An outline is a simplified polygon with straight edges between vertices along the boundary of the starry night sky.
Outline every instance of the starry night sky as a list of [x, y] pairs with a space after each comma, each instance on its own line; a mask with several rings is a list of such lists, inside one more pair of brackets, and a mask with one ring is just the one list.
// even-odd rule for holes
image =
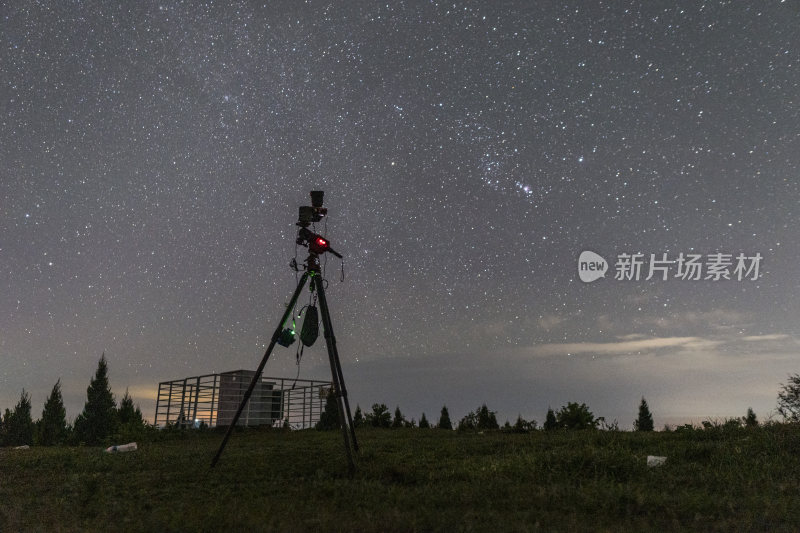
[[[124, 2], [17, 2], [0, 6], [0, 408], [13, 407], [23, 387], [32, 394], [34, 418], [56, 380], [61, 379], [69, 420], [79, 414], [100, 355], [105, 351], [116, 398], [127, 389], [152, 421], [158, 381], [256, 366], [296, 283], [288, 264], [295, 255], [297, 208], [314, 188], [325, 190], [329, 217], [319, 226], [346, 259], [327, 258], [328, 297], [351, 403], [367, 409], [376, 401], [435, 421], [444, 403], [455, 421], [485, 402], [501, 419], [536, 418], [570, 401], [586, 402], [595, 414], [630, 428], [641, 397], [646, 396], [657, 425], [744, 414], [751, 405], [763, 421], [774, 409], [778, 386], [800, 368], [800, 238], [800, 11], [796, 2], [375, 2]], [[614, 279], [614, 262], [621, 253], [762, 255], [758, 280]], [[595, 251], [611, 263], [605, 279], [583, 284], [576, 263], [583, 250]], [[300, 378], [329, 378], [324, 342], [319, 342], [300, 361]], [[264, 374], [295, 377], [295, 347], [276, 349]]]

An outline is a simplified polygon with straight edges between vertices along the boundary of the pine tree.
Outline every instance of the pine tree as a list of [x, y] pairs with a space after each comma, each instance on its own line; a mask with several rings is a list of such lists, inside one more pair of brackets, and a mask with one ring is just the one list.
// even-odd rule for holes
[[746, 416], [744, 422], [746, 427], [755, 427], [759, 426], [756, 415], [752, 408], [748, 408]]
[[518, 414], [518, 418], [512, 428], [514, 432], [521, 433], [525, 433], [536, 429], [537, 423], [535, 420], [527, 421]]
[[327, 396], [325, 407], [323, 413], [322, 413], [318, 422], [315, 426], [315, 429], [320, 430], [331, 430], [339, 428], [339, 419], [338, 406], [335, 394], [331, 390]]
[[115, 402], [111, 392], [108, 377], [108, 368], [104, 353], [99, 361], [96, 373], [87, 390], [87, 399], [83, 412], [75, 419], [75, 436], [78, 441], [90, 445], [102, 444], [104, 440], [112, 435], [117, 429], [117, 415]]
[[556, 418], [555, 413], [552, 408], [548, 408], [548, 409], [543, 427], [543, 429], [547, 431], [557, 429], [558, 425]]
[[120, 425], [137, 426], [143, 425], [144, 421], [139, 407], [134, 405], [133, 401], [127, 389], [121, 401], [117, 411], [118, 421]]
[[51, 393], [45, 403], [41, 418], [38, 427], [38, 443], [47, 446], [55, 445], [64, 443], [67, 437], [67, 431], [66, 414], [61, 391], [60, 378], [52, 389]]
[[654, 427], [654, 422], [647, 403], [643, 396], [639, 408], [639, 412], [637, 420], [634, 423], [634, 429], [637, 431], [653, 431]]
[[484, 403], [477, 411], [477, 429], [484, 430], [499, 429], [499, 425], [497, 421], [495, 412], [489, 411], [487, 406]]
[[31, 416], [31, 401], [30, 396], [23, 388], [20, 399], [12, 412], [6, 411], [6, 416], [4, 421], [5, 437], [5, 444], [13, 446], [29, 445], [33, 445], [33, 431], [34, 425]]
[[394, 428], [400, 428], [406, 426], [406, 421], [399, 408], [399, 406], [397, 406], [395, 411], [394, 416], [391, 427]]
[[117, 411], [117, 416], [119, 435], [124, 440], [137, 438], [145, 428], [145, 423], [141, 412], [138, 406], [134, 406], [133, 401], [129, 394], [127, 388]]
[[355, 428], [356, 428], [360, 427], [364, 425], [364, 416], [361, 409], [360, 410], [360, 406], [357, 405], [357, 407], [353, 417], [353, 424]]
[[8, 429], [8, 425], [12, 417], [11, 411], [7, 407], [3, 416], [0, 419], [0, 446], [4, 446], [7, 445]]
[[453, 429], [451, 421], [449, 415], [449, 413], [446, 406], [443, 406], [442, 408], [438, 425], [438, 428], [443, 429], [451, 430]]
[[419, 426], [417, 426], [421, 429], [426, 429], [430, 428], [430, 424], [425, 415], [423, 412], [419, 422]]

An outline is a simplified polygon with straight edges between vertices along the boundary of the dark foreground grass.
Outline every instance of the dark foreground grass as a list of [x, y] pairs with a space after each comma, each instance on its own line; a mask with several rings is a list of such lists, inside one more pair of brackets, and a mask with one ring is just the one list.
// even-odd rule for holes
[[[800, 426], [776, 425], [768, 427], [641, 434], [622, 432], [463, 433], [434, 430], [359, 430], [358, 472], [348, 478], [340, 432], [245, 431], [234, 435], [215, 470], [207, 468], [222, 436], [214, 432], [182, 434], [160, 442], [142, 443], [138, 452], [110, 455], [97, 448], [32, 448], [28, 450], [0, 449], [0, 531], [575, 531], [800, 531]], [[646, 467], [646, 455], [667, 455], [667, 464], [657, 468]]]

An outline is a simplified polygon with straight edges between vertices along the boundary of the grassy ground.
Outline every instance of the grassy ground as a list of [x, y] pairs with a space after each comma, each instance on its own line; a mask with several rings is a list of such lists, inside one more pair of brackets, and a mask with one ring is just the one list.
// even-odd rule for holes
[[[713, 429], [664, 433], [601, 432], [465, 433], [421, 429], [359, 430], [360, 451], [357, 474], [348, 478], [340, 432], [246, 431], [234, 435], [215, 470], [207, 467], [222, 438], [216, 432], [176, 434], [159, 442], [141, 443], [138, 452], [110, 455], [97, 448], [32, 448], [28, 450], [0, 449], [0, 531], [610, 531], [799, 531], [800, 521], [800, 426], [777, 425], [751, 429]], [[646, 467], [646, 455], [667, 455], [667, 464], [657, 468]]]

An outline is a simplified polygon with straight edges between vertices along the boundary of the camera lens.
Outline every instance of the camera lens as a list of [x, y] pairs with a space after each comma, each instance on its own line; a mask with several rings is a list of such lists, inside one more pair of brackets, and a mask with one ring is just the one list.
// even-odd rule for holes
[[321, 208], [323, 204], [324, 191], [310, 191], [312, 206], [316, 208]]

